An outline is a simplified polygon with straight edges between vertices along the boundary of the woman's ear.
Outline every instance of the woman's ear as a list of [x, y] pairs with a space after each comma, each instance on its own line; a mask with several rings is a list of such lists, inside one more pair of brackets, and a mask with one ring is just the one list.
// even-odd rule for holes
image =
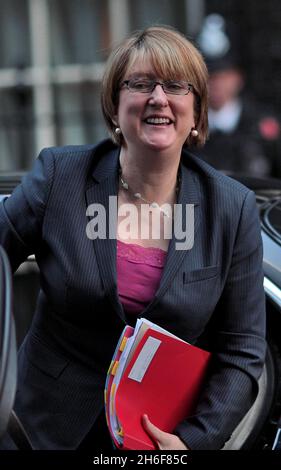
[[112, 119], [112, 123], [115, 125], [113, 126], [118, 126], [118, 114], [117, 113], [115, 114], [114, 115]]

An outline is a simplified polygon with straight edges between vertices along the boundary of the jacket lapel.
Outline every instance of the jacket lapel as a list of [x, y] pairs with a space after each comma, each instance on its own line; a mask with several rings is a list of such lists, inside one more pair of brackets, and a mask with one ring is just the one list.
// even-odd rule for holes
[[125, 321], [124, 311], [120, 302], [117, 290], [116, 257], [117, 206], [118, 182], [119, 150], [115, 147], [102, 156], [95, 168], [92, 175], [94, 179], [86, 191], [86, 195], [87, 207], [92, 204], [99, 204], [105, 209], [106, 219], [105, 223], [106, 235], [105, 239], [96, 238], [93, 243], [100, 274], [106, 295], [109, 299], [113, 308], [120, 317]]
[[[196, 235], [200, 223], [199, 204], [200, 196], [196, 182], [196, 177], [192, 170], [187, 169], [182, 163], [181, 166], [181, 185], [178, 198], [178, 202], [182, 216], [176, 216], [174, 222], [174, 228], [177, 223], [181, 226], [184, 231], [186, 228], [190, 229], [190, 223], [189, 216], [187, 219], [186, 204], [193, 205], [194, 209], [194, 230], [187, 230], [190, 234], [191, 238], [187, 242], [193, 238], [196, 239]], [[150, 303], [145, 311], [146, 314], [153, 309], [158, 301], [164, 294], [169, 287], [175, 275], [179, 269], [184, 259], [191, 257], [192, 248], [190, 249], [179, 249], [179, 246], [183, 247], [183, 240], [177, 240], [175, 236], [175, 230], [173, 230], [173, 235], [169, 245], [166, 261], [162, 275], [160, 285], [152, 302]]]

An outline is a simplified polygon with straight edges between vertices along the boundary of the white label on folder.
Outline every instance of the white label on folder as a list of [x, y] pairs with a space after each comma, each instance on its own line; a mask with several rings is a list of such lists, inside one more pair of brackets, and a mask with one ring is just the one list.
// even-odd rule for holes
[[128, 377], [136, 381], [141, 382], [155, 354], [161, 343], [161, 341], [153, 337], [149, 336], [147, 340], [143, 346], [133, 366]]

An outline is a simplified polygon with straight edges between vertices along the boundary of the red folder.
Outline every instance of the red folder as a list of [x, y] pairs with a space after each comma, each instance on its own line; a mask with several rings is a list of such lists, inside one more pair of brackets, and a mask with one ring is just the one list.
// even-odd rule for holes
[[195, 408], [205, 375], [211, 353], [191, 345], [174, 336], [170, 336], [168, 332], [155, 330], [150, 326], [143, 335], [123, 373], [115, 393], [114, 403], [116, 416], [120, 425], [121, 444], [114, 439], [116, 446], [125, 450], [151, 450], [157, 448], [142, 426], [142, 415], [146, 413], [154, 425], [167, 432], [172, 432], [179, 422], [188, 417]]

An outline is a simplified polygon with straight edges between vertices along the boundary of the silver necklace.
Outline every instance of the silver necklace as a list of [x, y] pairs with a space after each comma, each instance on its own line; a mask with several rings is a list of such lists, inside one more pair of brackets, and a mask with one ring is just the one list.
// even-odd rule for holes
[[[149, 201], [142, 196], [141, 193], [137, 192], [133, 192], [130, 188], [128, 184], [123, 178], [122, 173], [120, 168], [120, 182], [123, 189], [131, 193], [134, 198], [142, 201], [149, 205], [150, 208], [154, 208], [159, 210], [163, 215], [169, 218], [170, 218], [170, 213], [164, 208], [160, 206], [157, 202], [153, 201]], [[178, 175], [177, 180], [176, 193], [178, 193], [180, 180]]]

